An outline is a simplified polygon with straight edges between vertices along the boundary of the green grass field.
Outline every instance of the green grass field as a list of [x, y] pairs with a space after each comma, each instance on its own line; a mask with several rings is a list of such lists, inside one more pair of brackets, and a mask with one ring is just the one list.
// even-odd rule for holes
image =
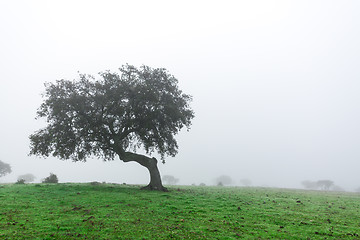
[[195, 187], [191, 186], [170, 187], [170, 192], [155, 192], [140, 190], [138, 186], [107, 184], [69, 184], [31, 184], [23, 185], [9, 184], [0, 186], [0, 239], [172, 239], [326, 239], [360, 239], [360, 194], [260, 188], [214, 187]]

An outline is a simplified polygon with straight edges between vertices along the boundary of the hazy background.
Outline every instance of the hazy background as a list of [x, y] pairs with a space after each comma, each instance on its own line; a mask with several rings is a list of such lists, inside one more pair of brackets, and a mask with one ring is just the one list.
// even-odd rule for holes
[[144, 64], [154, 67], [163, 67], [178, 78], [181, 90], [194, 96], [193, 106], [196, 115], [190, 132], [185, 131], [178, 135], [179, 153], [175, 158], [168, 158], [166, 165], [160, 164], [160, 173], [173, 175], [181, 180], [178, 184], [213, 184], [216, 177], [225, 174], [231, 176], [237, 185], [242, 178], [250, 178], [254, 186], [301, 187], [301, 180], [329, 179], [349, 191], [360, 186], [360, 126], [360, 1], [321, 1], [225, 1], [110, 1], [106, 0], [92, 1], [0, 0], [0, 160], [12, 165], [13, 173], [2, 178], [0, 182], [14, 182], [19, 174], [32, 173], [40, 180], [52, 172], [58, 175], [60, 182], [104, 181], [108, 182], [147, 183], [149, 178], [147, 170], [136, 163], [109, 162], [93, 159], [86, 163], [77, 163], [50, 158], [29, 157], [29, 135], [38, 129], [45, 126], [43, 121], [34, 120], [36, 111], [42, 101], [41, 94], [44, 90], [43, 82], [59, 79], [73, 79], [77, 77], [77, 72], [94, 74], [107, 69], [114, 70], [126, 63], [138, 66]]

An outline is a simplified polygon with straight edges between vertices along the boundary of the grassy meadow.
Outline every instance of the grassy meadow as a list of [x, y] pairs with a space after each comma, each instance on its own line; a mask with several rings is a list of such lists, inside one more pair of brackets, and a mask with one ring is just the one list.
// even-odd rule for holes
[[263, 188], [213, 187], [183, 186], [169, 188], [170, 192], [156, 192], [140, 190], [139, 186], [108, 184], [70, 183], [60, 184], [12, 184], [0, 185], [0, 239], [189, 239], [360, 239], [360, 194]]

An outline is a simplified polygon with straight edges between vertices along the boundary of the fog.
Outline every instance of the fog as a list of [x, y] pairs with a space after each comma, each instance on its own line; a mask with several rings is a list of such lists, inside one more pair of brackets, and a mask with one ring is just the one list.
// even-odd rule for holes
[[46, 125], [43, 120], [35, 120], [36, 111], [42, 101], [43, 83], [60, 79], [76, 79], [78, 72], [93, 74], [106, 70], [116, 71], [122, 64], [143, 65], [165, 68], [179, 80], [180, 89], [194, 97], [192, 106], [196, 114], [190, 132], [182, 131], [177, 137], [180, 151], [176, 157], [166, 159], [166, 164], [158, 164], [162, 175], [172, 175], [179, 179], [179, 184], [214, 184], [214, 179], [221, 175], [231, 176], [234, 185], [239, 185], [241, 179], [247, 178], [256, 186], [300, 188], [303, 180], [313, 181], [327, 179], [349, 191], [360, 187], [360, 126], [360, 44], [360, 1], [354, 1], [190, 1], [59, 1], [32, 0], [28, 1], [0, 1], [0, 110], [0, 160], [11, 165], [13, 173], [1, 178], [0, 182], [15, 182], [18, 175], [33, 173], [39, 181], [51, 172], [57, 174], [60, 182], [79, 182], [100, 181], [136, 184], [148, 183], [149, 175], [146, 169], [135, 163], [124, 163], [119, 160], [104, 162], [100, 159], [91, 159], [85, 163], [29, 156], [29, 135]]

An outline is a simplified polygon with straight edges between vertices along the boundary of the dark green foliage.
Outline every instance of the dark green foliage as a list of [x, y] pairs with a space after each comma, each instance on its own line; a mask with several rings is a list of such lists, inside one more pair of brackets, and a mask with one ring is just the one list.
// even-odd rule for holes
[[25, 179], [18, 179], [16, 183], [17, 184], [25, 184], [26, 180], [25, 182]]
[[9, 164], [5, 163], [0, 160], [0, 177], [2, 177], [6, 175], [11, 173], [12, 172], [11, 167]]
[[52, 173], [50, 173], [50, 175], [43, 180], [42, 183], [58, 183], [58, 179], [57, 175], [56, 175]]
[[192, 98], [177, 88], [178, 80], [162, 68], [154, 69], [144, 65], [138, 69], [130, 65], [125, 65], [119, 69], [121, 73], [101, 72], [99, 81], [89, 75], [81, 75], [77, 81], [59, 80], [55, 83], [46, 83], [45, 100], [37, 112], [37, 117], [45, 117], [48, 123], [47, 127], [38, 131], [30, 136], [31, 148], [30, 154], [45, 156], [53, 155], [62, 159], [71, 159], [75, 161], [85, 161], [91, 154], [106, 160], [113, 160], [116, 154], [143, 147], [149, 154], [156, 150], [162, 157], [166, 155], [175, 156], [178, 148], [177, 142], [174, 137], [185, 125], [189, 129], [194, 114], [189, 105]]

